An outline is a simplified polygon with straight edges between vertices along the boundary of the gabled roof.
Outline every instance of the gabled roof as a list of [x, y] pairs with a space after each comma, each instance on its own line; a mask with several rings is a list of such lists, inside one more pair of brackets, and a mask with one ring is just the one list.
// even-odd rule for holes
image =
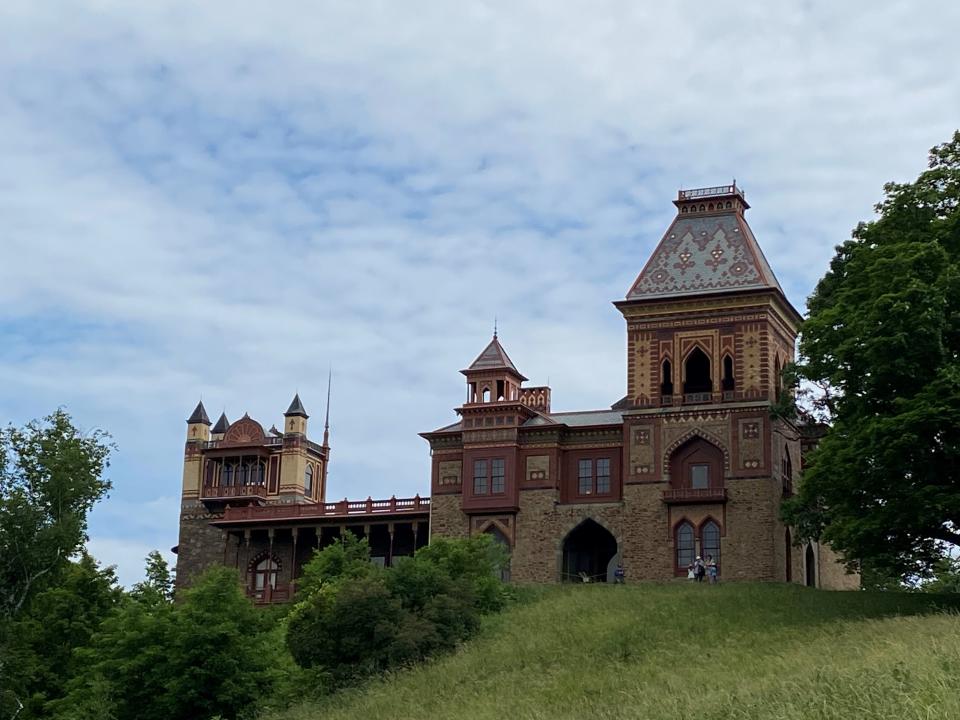
[[309, 417], [306, 412], [297, 392], [291, 403], [284, 415], [287, 417], [292, 416], [300, 416], [305, 418]]
[[482, 352], [466, 370], [460, 371], [466, 374], [471, 372], [506, 369], [510, 371], [520, 378], [525, 381], [529, 380], [519, 372], [508, 356], [500, 343], [496, 334], [494, 334], [493, 338]]
[[189, 424], [194, 424], [201, 423], [209, 426], [211, 423], [203, 405], [202, 401], [198, 403], [195, 409], [186, 422]]
[[224, 411], [214, 426], [212, 430], [213, 433], [225, 433], [229, 429], [230, 423], [227, 418]]
[[739, 210], [731, 209], [702, 215], [694, 214], [678, 214], [668, 229], [628, 293], [626, 300], [653, 299], [731, 291], [770, 288], [783, 292], [752, 232]]

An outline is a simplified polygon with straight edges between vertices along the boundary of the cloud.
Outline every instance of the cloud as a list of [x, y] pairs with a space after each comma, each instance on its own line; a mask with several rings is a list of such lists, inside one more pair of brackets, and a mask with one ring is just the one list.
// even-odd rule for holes
[[[128, 3], [102, 0], [53, 5], [14, 1], [0, 7], [0, 377], [0, 416], [19, 422], [65, 404], [81, 424], [109, 428], [118, 441], [113, 496], [94, 516], [93, 538], [109, 563], [121, 543], [168, 547], [176, 543], [175, 510], [152, 514], [146, 503], [178, 493], [184, 420], [201, 394], [211, 413], [250, 414], [270, 426], [298, 389], [318, 428], [328, 365], [334, 364], [332, 496], [408, 495], [428, 490], [428, 450], [415, 433], [447, 423], [464, 392], [459, 371], [484, 347], [495, 315], [514, 362], [535, 382], [551, 381], [558, 409], [602, 408], [622, 396], [625, 381], [623, 324], [610, 301], [622, 297], [671, 218], [676, 188], [717, 184], [736, 176], [753, 206], [748, 219], [787, 292], [800, 308], [838, 243], [870, 212], [885, 180], [908, 180], [923, 168], [925, 150], [954, 131], [960, 84], [946, 69], [960, 65], [952, 30], [960, 19], [956, 3], [768, 3], [757, 7], [519, 2]], [[138, 512], [164, 518], [168, 531], [136, 522]]]

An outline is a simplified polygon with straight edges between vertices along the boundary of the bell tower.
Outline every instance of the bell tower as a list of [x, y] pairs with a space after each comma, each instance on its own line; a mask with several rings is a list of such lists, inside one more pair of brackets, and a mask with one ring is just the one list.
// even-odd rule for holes
[[741, 189], [732, 185], [680, 191], [676, 200], [677, 214], [624, 299], [615, 303], [627, 322], [628, 405], [635, 407], [664, 407], [744, 401], [776, 401], [780, 369], [792, 359], [801, 316], [789, 303], [743, 214], [749, 206]]

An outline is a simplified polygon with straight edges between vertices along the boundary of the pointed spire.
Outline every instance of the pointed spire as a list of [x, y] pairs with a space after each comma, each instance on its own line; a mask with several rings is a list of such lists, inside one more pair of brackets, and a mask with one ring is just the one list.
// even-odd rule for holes
[[286, 412], [283, 414], [287, 417], [292, 416], [300, 416], [305, 418], [309, 417], [306, 412], [297, 392]]
[[330, 404], [332, 377], [332, 365], [328, 371], [328, 384], [326, 408], [323, 441], [323, 447], [329, 447], [329, 426]]
[[230, 423], [226, 416], [224, 411], [214, 426], [212, 430], [213, 433], [225, 433], [229, 429]]
[[510, 371], [523, 381], [528, 379], [520, 373], [508, 356], [500, 343], [495, 329], [495, 333], [491, 341], [483, 351], [466, 370], [462, 371], [465, 374], [469, 372], [491, 370], [500, 370], [502, 369]]
[[209, 426], [211, 423], [201, 400], [193, 412], [187, 420], [187, 424], [204, 424]]

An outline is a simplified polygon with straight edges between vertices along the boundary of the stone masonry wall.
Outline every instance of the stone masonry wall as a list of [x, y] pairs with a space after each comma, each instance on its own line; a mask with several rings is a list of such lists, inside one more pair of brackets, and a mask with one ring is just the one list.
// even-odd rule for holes
[[461, 509], [462, 498], [458, 493], [448, 495], [435, 495], [431, 498], [430, 513], [430, 537], [462, 538], [469, 536], [469, 528], [468, 519]]
[[[198, 576], [208, 568], [224, 565], [225, 549], [225, 532], [208, 524], [212, 521], [218, 519], [219, 515], [209, 513], [200, 501], [186, 500], [182, 502], [176, 571], [176, 589], [180, 590], [193, 584]], [[232, 559], [232, 555], [228, 551], [227, 555]]]

